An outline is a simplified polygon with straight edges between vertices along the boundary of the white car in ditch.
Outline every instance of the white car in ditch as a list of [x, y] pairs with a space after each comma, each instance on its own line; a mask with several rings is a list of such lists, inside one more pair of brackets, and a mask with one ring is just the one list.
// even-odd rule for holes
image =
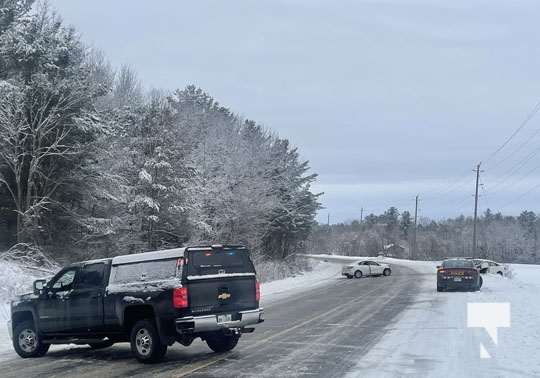
[[381, 276], [379, 275], [389, 276], [391, 273], [391, 269], [388, 264], [380, 263], [370, 260], [362, 260], [346, 265], [342, 267], [342, 275], [348, 278], [360, 278], [364, 276]]
[[505, 274], [505, 267], [501, 264], [491, 260], [479, 259], [474, 259], [474, 262], [480, 272], [480, 273], [484, 273], [499, 274], [500, 276], [504, 276]]

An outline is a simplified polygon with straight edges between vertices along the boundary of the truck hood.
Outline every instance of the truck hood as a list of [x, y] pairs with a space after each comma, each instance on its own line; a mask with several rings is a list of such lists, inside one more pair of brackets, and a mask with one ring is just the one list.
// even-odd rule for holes
[[31, 292], [19, 295], [13, 297], [11, 301], [11, 307], [13, 308], [25, 303], [28, 302], [36, 300], [39, 297]]

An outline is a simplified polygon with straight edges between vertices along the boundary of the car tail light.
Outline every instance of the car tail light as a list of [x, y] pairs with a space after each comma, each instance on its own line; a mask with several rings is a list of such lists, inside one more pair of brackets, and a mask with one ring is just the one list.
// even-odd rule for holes
[[255, 291], [256, 301], [259, 301], [260, 299], [260, 285], [258, 281], [255, 281]]
[[174, 308], [187, 308], [188, 306], [188, 297], [187, 288], [185, 287], [180, 287], [182, 288], [178, 288], [173, 291], [173, 304]]

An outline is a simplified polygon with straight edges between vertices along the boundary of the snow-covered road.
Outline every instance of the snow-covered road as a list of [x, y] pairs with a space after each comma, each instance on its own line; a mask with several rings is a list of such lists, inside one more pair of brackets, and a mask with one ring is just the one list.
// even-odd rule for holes
[[[484, 275], [484, 284], [480, 292], [451, 292], [437, 293], [436, 288], [436, 263], [385, 259], [392, 264], [406, 265], [417, 271], [419, 279], [422, 283], [422, 289], [414, 304], [393, 323], [387, 325], [388, 334], [359, 361], [357, 367], [347, 378], [437, 377], [518, 378], [540, 378], [540, 309], [540, 267], [528, 265], [511, 265], [514, 275], [512, 279], [495, 275]], [[497, 328], [497, 345], [490, 337], [484, 328], [469, 328], [467, 325], [468, 303], [510, 303], [510, 327]], [[492, 358], [480, 358], [480, 343], [487, 349]]]
[[[453, 377], [457, 376], [484, 378], [536, 378], [540, 376], [540, 265], [510, 265], [514, 278], [484, 275], [484, 284], [480, 292], [451, 292], [437, 293], [436, 288], [436, 262], [407, 261], [385, 258], [380, 259], [392, 265], [397, 264], [410, 267], [418, 273], [412, 278], [421, 282], [421, 291], [413, 305], [394, 322], [385, 326], [386, 336], [358, 361], [356, 367], [346, 378], [437, 377]], [[341, 264], [359, 258], [336, 256], [316, 256], [321, 261], [313, 271], [301, 279], [297, 278], [269, 283], [266, 289], [269, 296], [290, 294], [293, 290], [302, 290], [324, 282], [312, 279], [317, 276], [329, 278], [339, 274]], [[467, 327], [467, 303], [510, 303], [510, 327], [497, 328], [497, 345], [490, 337], [485, 329]], [[480, 358], [481, 342], [492, 358]]]
[[[420, 292], [415, 298], [411, 306], [397, 318], [381, 326], [380, 333], [386, 335], [367, 352], [363, 352], [356, 358], [352, 358], [347, 378], [364, 377], [477, 377], [482, 378], [505, 377], [540, 377], [540, 363], [537, 357], [540, 353], [540, 322], [537, 317], [540, 312], [540, 267], [529, 265], [512, 265], [511, 269], [514, 273], [514, 278], [501, 277], [489, 275], [484, 276], [484, 286], [480, 292], [469, 293], [453, 292], [437, 293], [436, 288], [435, 262], [424, 262], [383, 259], [392, 265], [401, 265], [414, 269], [415, 273], [410, 278], [420, 284]], [[316, 263], [313, 271], [293, 278], [263, 284], [261, 290], [263, 306], [270, 307], [284, 299], [294, 297], [301, 293], [313, 290], [339, 278], [341, 263], [352, 258], [320, 257], [329, 261]], [[467, 328], [467, 303], [510, 303], [510, 327], [497, 329], [497, 345], [490, 337], [484, 328]], [[0, 366], [18, 358], [12, 349], [5, 326], [0, 328]], [[480, 343], [484, 345], [491, 358], [480, 358]], [[4, 322], [9, 314], [5, 305], [0, 308], [0, 315]], [[299, 375], [318, 376], [313, 372], [303, 371]], [[55, 350], [66, 347], [58, 346], [50, 349]], [[187, 348], [177, 352], [186, 354]], [[124, 352], [129, 359], [129, 350]], [[245, 341], [249, 343], [249, 334]]]

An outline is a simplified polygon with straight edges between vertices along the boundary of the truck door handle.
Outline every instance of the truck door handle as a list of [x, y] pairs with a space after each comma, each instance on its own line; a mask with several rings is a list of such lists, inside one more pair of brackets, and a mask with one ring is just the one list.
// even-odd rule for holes
[[101, 294], [100, 293], [96, 293], [96, 294], [91, 295], [91, 298], [97, 298], [101, 297]]

